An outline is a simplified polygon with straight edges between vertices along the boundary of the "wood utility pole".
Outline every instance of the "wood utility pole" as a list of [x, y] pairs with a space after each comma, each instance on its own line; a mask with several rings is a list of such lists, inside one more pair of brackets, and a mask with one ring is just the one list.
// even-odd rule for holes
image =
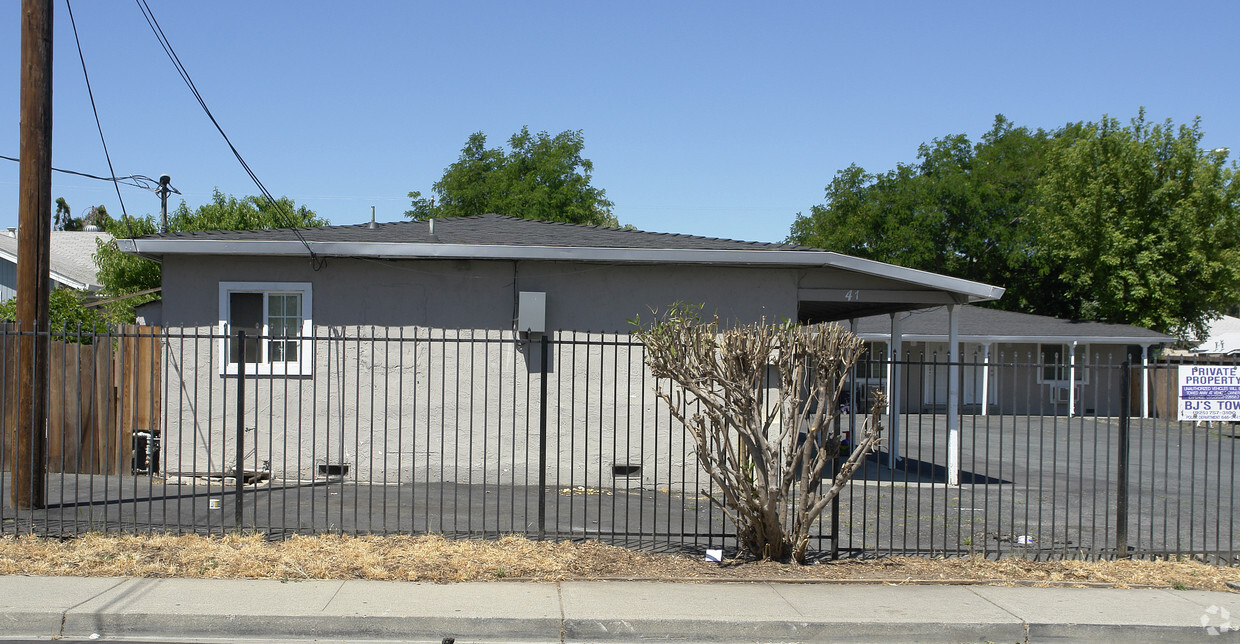
[[17, 317], [21, 333], [17, 360], [18, 396], [15, 443], [10, 464], [12, 505], [19, 509], [38, 509], [46, 506], [46, 434], [49, 340], [49, 296], [51, 212], [52, 68], [53, 9], [51, 0], [22, 0], [20, 126], [19, 215], [17, 278]]

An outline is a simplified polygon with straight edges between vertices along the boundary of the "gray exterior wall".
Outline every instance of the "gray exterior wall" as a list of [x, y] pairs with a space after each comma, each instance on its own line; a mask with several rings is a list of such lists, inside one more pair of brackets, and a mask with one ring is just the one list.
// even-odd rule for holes
[[169, 327], [190, 327], [217, 324], [220, 281], [312, 282], [315, 325], [425, 326], [433, 328], [511, 330], [514, 324], [516, 294], [520, 291], [547, 292], [547, 329], [628, 333], [633, 316], [649, 317], [651, 307], [663, 308], [676, 301], [705, 303], [705, 314], [717, 313], [726, 322], [796, 319], [798, 284], [806, 272], [792, 269], [735, 267], [617, 265], [546, 262], [328, 259], [327, 266], [317, 272], [310, 269], [309, 259], [193, 257], [168, 256], [163, 263], [163, 323]]
[[0, 301], [5, 301], [16, 296], [16, 264], [0, 257]]
[[630, 319], [678, 301], [701, 303], [728, 324], [796, 319], [798, 288], [806, 271], [790, 269], [687, 266], [623, 266], [552, 262], [472, 261], [373, 261], [331, 258], [321, 271], [312, 271], [308, 259], [168, 257], [163, 264], [163, 322], [170, 335], [166, 348], [165, 471], [186, 473], [225, 472], [235, 465], [236, 378], [221, 375], [223, 343], [219, 338], [219, 282], [308, 282], [312, 284], [313, 364], [309, 376], [246, 378], [246, 470], [267, 461], [277, 478], [313, 479], [319, 466], [348, 464], [351, 478], [374, 481], [523, 481], [537, 466], [540, 376], [537, 339], [513, 332], [518, 291], [545, 291], [547, 330], [556, 340], [548, 366], [548, 481], [559, 486], [611, 487], [615, 466], [639, 466], [642, 470], [621, 483], [679, 490], [706, 481], [687, 445], [685, 433], [656, 397], [640, 348], [629, 347]]
[[[304, 377], [246, 377], [245, 413], [245, 470], [268, 462], [276, 479], [316, 479], [320, 465], [348, 465], [351, 477], [378, 483], [443, 481], [522, 484], [537, 473], [541, 402], [540, 345], [508, 332], [417, 328], [316, 328], [313, 373]], [[685, 434], [654, 394], [655, 382], [644, 368], [642, 352], [621, 335], [558, 333], [550, 345], [547, 381], [548, 481], [557, 486], [611, 487], [615, 466], [639, 466], [641, 471], [623, 482], [679, 489], [687, 468], [696, 470], [696, 462], [685, 450]], [[166, 361], [169, 386], [164, 425], [165, 471], [181, 473], [223, 473], [235, 467], [237, 378], [220, 376], [218, 364], [220, 341], [207, 336], [168, 336]]]
[[[16, 264], [4, 258], [0, 258], [0, 302], [9, 300], [17, 295], [17, 277]], [[53, 280], [48, 280], [49, 289], [62, 288], [64, 286]]]

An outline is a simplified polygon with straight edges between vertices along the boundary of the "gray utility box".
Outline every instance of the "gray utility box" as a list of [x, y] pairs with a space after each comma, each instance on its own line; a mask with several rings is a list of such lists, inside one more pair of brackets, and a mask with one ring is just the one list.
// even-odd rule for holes
[[546, 324], [546, 292], [531, 292], [523, 291], [519, 293], [518, 312], [518, 323], [517, 330], [524, 333], [541, 334], [545, 332]]

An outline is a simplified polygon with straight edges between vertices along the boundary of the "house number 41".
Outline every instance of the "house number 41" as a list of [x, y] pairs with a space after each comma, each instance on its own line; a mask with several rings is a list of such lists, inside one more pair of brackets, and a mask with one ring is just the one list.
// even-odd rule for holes
[[844, 299], [847, 301], [854, 301], [860, 299], [860, 290], [847, 290], [845, 292]]

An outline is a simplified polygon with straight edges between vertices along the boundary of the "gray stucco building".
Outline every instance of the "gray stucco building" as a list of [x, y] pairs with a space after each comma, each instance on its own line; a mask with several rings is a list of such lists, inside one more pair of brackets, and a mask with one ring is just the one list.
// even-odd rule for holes
[[[650, 384], [638, 349], [624, 348], [632, 319], [678, 301], [698, 303], [727, 324], [793, 319], [816, 322], [997, 299], [1001, 288], [804, 247], [584, 226], [486, 215], [477, 217], [290, 230], [171, 233], [117, 241], [121, 250], [162, 262], [162, 324], [168, 334], [165, 463], [170, 471], [222, 470], [232, 461], [224, 428], [235, 424], [235, 412], [223, 403], [239, 369], [238, 344], [222, 337], [242, 328], [261, 339], [246, 343], [246, 371], [251, 384], [255, 461], [268, 461], [273, 471], [310, 476], [346, 465], [358, 476], [426, 480], [529, 470], [528, 427], [521, 424], [521, 405], [541, 383], [537, 343], [542, 331], [556, 342], [615, 341], [614, 347], [586, 343], [579, 353], [552, 352], [547, 387], [556, 403], [550, 440], [555, 449], [581, 449], [575, 480], [596, 484], [622, 468], [646, 484], [679, 485], [681, 470], [655, 472], [646, 446], [683, 438], [655, 420], [659, 413], [654, 395], [636, 395]], [[482, 457], [455, 459], [446, 472], [443, 459], [469, 452]], [[593, 473], [587, 464], [599, 461], [612, 464]], [[614, 439], [619, 431], [627, 437], [623, 450]]]

